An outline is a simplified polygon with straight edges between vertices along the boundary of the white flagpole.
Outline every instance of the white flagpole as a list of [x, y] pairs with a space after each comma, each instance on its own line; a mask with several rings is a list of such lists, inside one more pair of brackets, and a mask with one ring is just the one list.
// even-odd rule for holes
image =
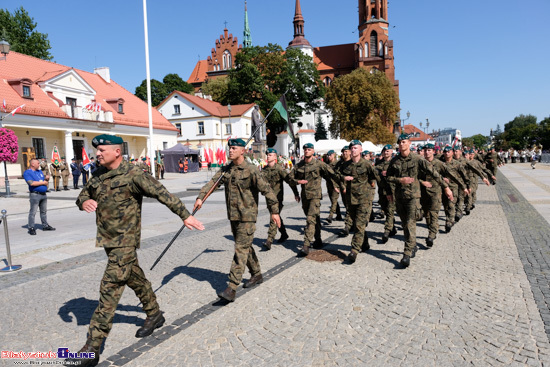
[[[145, 41], [146, 72], [147, 95], [148, 107], [149, 134], [149, 144], [148, 148], [150, 161], [152, 160], [153, 148], [153, 133], [152, 110], [151, 91], [150, 74], [149, 55], [148, 32], [147, 13], [147, 9], [146, 0], [143, 0], [144, 27]], [[155, 176], [155, 170], [151, 168], [151, 173], [154, 178]]]

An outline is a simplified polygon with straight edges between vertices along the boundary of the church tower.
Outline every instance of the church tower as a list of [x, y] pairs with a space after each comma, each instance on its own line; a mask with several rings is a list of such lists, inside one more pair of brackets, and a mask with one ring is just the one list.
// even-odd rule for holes
[[395, 72], [393, 50], [393, 41], [389, 39], [388, 30], [389, 26], [388, 17], [388, 0], [359, 0], [359, 23], [358, 27], [359, 33], [359, 40], [356, 46], [356, 63], [357, 67], [362, 67], [368, 70], [377, 70], [385, 73], [389, 80], [393, 82], [396, 92], [399, 93], [398, 89], [399, 83], [395, 79]]
[[247, 8], [247, 3], [245, 0], [245, 18], [244, 22], [243, 41], [243, 48], [247, 48], [252, 46], [251, 34], [249, 26]]
[[310, 44], [305, 37], [304, 28], [304, 19], [301, 10], [300, 1], [296, 0], [295, 10], [295, 14], [293, 22], [294, 28], [294, 38], [289, 44], [288, 48], [297, 48], [301, 50], [305, 54], [313, 58], [313, 48]]

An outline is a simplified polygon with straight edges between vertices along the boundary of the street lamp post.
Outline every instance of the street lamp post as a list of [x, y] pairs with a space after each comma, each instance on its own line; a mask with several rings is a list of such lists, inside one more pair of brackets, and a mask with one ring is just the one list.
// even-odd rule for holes
[[402, 127], [402, 131], [404, 131], [404, 125], [405, 121], [409, 119], [410, 117], [410, 113], [411, 112], [407, 111], [407, 118], [405, 119], [401, 119]]

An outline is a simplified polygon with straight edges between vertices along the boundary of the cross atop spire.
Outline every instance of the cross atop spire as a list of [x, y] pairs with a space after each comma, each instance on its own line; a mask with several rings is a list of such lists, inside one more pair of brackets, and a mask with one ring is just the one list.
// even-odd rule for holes
[[245, 0], [245, 15], [243, 36], [243, 48], [251, 47], [252, 45], [251, 34], [249, 26], [247, 10], [247, 1]]

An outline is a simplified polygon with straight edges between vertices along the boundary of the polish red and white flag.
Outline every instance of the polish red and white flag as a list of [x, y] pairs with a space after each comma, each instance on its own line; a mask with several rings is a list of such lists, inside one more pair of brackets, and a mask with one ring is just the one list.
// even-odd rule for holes
[[10, 112], [10, 113], [12, 116], [21, 111], [22, 109], [25, 105], [24, 103], [23, 105], [19, 106]]

